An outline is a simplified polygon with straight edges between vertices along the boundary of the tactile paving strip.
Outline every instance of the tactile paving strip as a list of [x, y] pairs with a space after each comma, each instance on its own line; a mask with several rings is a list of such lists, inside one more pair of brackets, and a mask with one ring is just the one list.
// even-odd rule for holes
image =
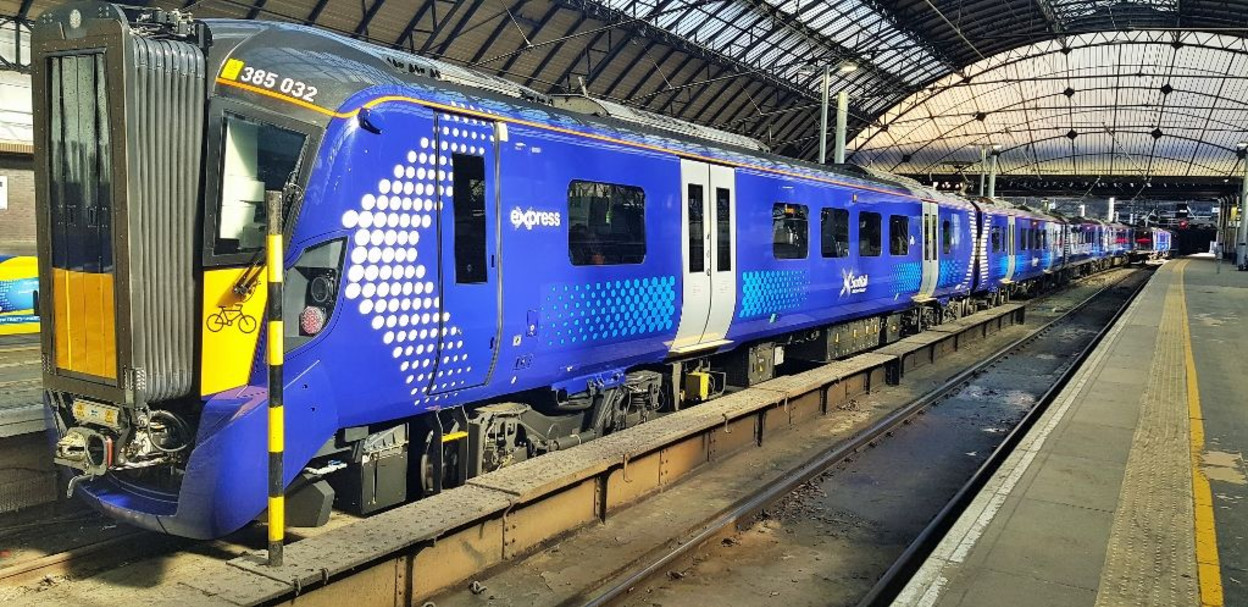
[[1182, 296], [1177, 286], [1182, 274], [1171, 272], [1148, 381], [1143, 391], [1139, 421], [1133, 439], [1117, 508], [1114, 514], [1096, 605], [1102, 607], [1129, 605], [1195, 605], [1199, 596], [1194, 543], [1186, 379], [1183, 336]]

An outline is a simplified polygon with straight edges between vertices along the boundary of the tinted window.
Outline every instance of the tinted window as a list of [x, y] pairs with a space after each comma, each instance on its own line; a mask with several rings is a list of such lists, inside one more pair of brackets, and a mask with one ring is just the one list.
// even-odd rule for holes
[[849, 213], [846, 209], [824, 208], [821, 212], [821, 255], [826, 258], [845, 257], [849, 255]]
[[645, 194], [639, 187], [584, 181], [572, 181], [568, 188], [569, 256], [573, 265], [609, 265], [642, 263], [646, 253], [645, 222]]
[[950, 220], [944, 220], [942, 223], [942, 253], [947, 255], [952, 253], [954, 233]]
[[1027, 236], [1027, 230], [1024, 228], [1019, 228], [1018, 232], [1017, 241], [1017, 250], [1024, 250], [1028, 249]]
[[689, 272], [701, 272], [705, 270], [705, 239], [703, 189], [702, 185], [688, 184], [688, 224], [689, 246]]
[[731, 243], [731, 192], [724, 188], [716, 188], [716, 205], [717, 213], [716, 217], [717, 229], [717, 262], [716, 271], [730, 271], [732, 266]]
[[806, 258], [808, 254], [808, 207], [804, 205], [777, 203], [773, 205], [773, 254], [778, 259], [797, 259]]
[[1002, 232], [1000, 226], [995, 226], [991, 228], [990, 234], [991, 244], [991, 249], [993, 252], [997, 252], [1001, 251], [1002, 245]]
[[225, 115], [225, 135], [222, 150], [222, 178], [217, 216], [217, 232], [213, 250], [218, 255], [258, 251], [263, 245], [267, 223], [266, 200], [271, 197], [280, 196], [286, 183], [293, 179], [305, 138], [303, 134], [233, 115]]
[[486, 216], [485, 212], [486, 196], [484, 158], [477, 156], [452, 154], [453, 188], [454, 246], [457, 283], [480, 283], [487, 281], [486, 256]]
[[890, 215], [889, 230], [890, 254], [897, 256], [907, 255], [909, 244], [909, 220], [908, 216]]
[[859, 216], [859, 256], [879, 256], [881, 252], [881, 215], [877, 213], [861, 212]]

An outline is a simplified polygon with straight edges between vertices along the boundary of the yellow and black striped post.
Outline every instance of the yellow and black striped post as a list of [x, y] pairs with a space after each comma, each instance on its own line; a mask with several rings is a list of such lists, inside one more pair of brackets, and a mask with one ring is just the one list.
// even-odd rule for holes
[[285, 510], [283, 472], [284, 440], [283, 374], [284, 354], [283, 297], [283, 273], [282, 200], [280, 196], [270, 196], [267, 201], [267, 312], [268, 316], [267, 343], [269, 373], [268, 442], [268, 565], [275, 567], [282, 567], [285, 530]]

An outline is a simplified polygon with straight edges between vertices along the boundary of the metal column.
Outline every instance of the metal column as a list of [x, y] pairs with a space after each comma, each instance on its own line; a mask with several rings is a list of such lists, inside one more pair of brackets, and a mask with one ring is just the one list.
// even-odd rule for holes
[[828, 121], [830, 67], [824, 64], [823, 69], [821, 92], [822, 90], [821, 116], [819, 148], [819, 164], [826, 164], [826, 156]]
[[981, 198], [985, 196], [986, 191], [987, 159], [987, 147], [983, 146], [980, 146], [980, 162], [979, 167], [980, 171], [979, 178], [979, 187], [978, 194]]
[[837, 115], [835, 149], [835, 164], [841, 164], [845, 163], [847, 122], [848, 108], [848, 91], [842, 90], [837, 93]]
[[991, 155], [991, 160], [988, 178], [988, 187], [987, 198], [995, 198], [997, 172], [998, 170], [998, 159], [999, 155], [995, 151]]
[[1248, 160], [1244, 161], [1245, 173], [1241, 183], [1239, 218], [1239, 223], [1236, 234], [1237, 267], [1242, 270], [1248, 269]]

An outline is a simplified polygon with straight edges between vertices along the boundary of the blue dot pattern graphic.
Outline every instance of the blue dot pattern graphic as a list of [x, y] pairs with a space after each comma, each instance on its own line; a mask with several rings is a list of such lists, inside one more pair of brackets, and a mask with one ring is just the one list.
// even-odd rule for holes
[[1003, 281], [1009, 270], [1010, 256], [1002, 253], [997, 259], [997, 276]]
[[742, 301], [739, 318], [747, 318], [765, 316], [799, 308], [806, 300], [809, 282], [809, 278], [806, 271], [798, 270], [765, 270], [742, 272]]
[[947, 259], [940, 261], [939, 268], [939, 275], [938, 288], [943, 288], [955, 286], [963, 282], [966, 277], [967, 264], [960, 260]]
[[902, 263], [894, 264], [890, 276], [896, 292], [902, 292], [917, 291], [921, 285], [922, 275], [922, 267], [920, 262], [908, 262]]
[[674, 327], [676, 308], [676, 278], [672, 276], [655, 277], [602, 281], [590, 283], [558, 283], [547, 286], [542, 309], [542, 323], [548, 346], [567, 346], [637, 337], [670, 330]]

